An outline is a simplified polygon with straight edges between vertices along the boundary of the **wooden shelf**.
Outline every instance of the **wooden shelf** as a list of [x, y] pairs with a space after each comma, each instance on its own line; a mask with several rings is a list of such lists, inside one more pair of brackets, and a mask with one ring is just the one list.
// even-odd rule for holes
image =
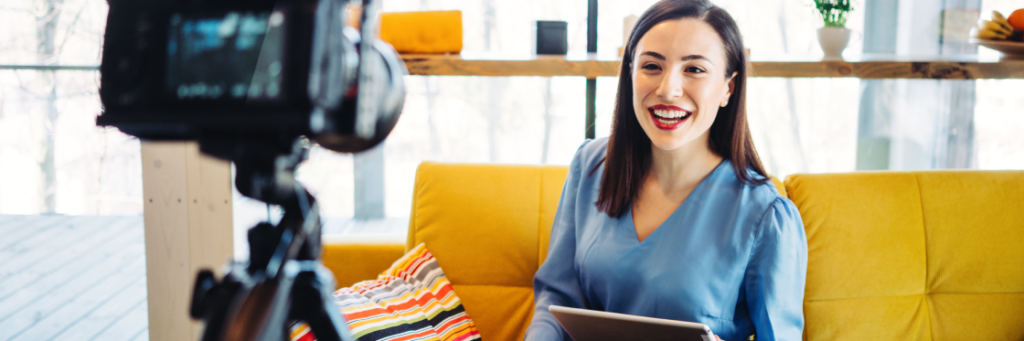
[[590, 56], [548, 56], [544, 55], [536, 56], [526, 56], [519, 58], [497, 57], [471, 55], [443, 55], [403, 54], [402, 57], [411, 75], [466, 76], [538, 76], [542, 77], [561, 76], [580, 76], [591, 78], [617, 75], [620, 61], [616, 59], [601, 59]]
[[[823, 60], [819, 58], [782, 56], [767, 58], [759, 58], [755, 55], [752, 61], [752, 77], [815, 78], [845, 77], [867, 79], [1024, 79], [1024, 60], [980, 59], [974, 55], [954, 56], [914, 56], [868, 55], [848, 57], [844, 60]], [[589, 78], [617, 76], [620, 61], [614, 57], [597, 57], [591, 54], [576, 56], [525, 56], [520, 58], [492, 57], [484, 55], [438, 55], [402, 54], [410, 75], [464, 76], [576, 76]]]
[[[751, 63], [751, 77], [897, 79], [1024, 79], [1024, 60], [1007, 60], [980, 58], [974, 55], [950, 56], [915, 56], [867, 55], [848, 57], [844, 60], [823, 60], [819, 58], [786, 56], [762, 57], [755, 55]], [[463, 54], [452, 55], [402, 54], [410, 75], [431, 76], [535, 76], [539, 77], [570, 76], [592, 78], [617, 76], [620, 61], [617, 57], [596, 57], [592, 54], [575, 56], [534, 56], [512, 57]], [[0, 70], [63, 70], [96, 71], [99, 67], [95, 65], [74, 66], [30, 65], [0, 65]]]

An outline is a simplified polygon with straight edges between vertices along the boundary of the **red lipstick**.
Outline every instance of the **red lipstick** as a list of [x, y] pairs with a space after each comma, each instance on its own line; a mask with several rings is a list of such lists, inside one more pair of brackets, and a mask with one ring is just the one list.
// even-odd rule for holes
[[687, 120], [692, 114], [692, 112], [676, 106], [672, 106], [659, 104], [647, 108], [651, 116], [652, 121], [657, 128], [664, 130], [674, 130]]

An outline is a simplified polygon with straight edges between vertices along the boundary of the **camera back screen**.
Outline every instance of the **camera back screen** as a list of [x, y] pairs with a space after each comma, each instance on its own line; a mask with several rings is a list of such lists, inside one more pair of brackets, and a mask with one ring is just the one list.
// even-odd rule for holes
[[285, 16], [283, 11], [227, 12], [220, 15], [195, 15], [175, 14], [170, 17], [167, 56], [165, 94], [173, 101], [263, 102], [282, 102], [286, 100], [284, 47], [285, 27]]

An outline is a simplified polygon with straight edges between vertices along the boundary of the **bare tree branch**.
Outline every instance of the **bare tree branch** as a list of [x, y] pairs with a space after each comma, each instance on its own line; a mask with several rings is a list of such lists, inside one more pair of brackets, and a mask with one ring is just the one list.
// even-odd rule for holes
[[33, 91], [25, 87], [25, 83], [22, 79], [19, 72], [20, 70], [14, 70], [14, 72], [13, 72], [15, 76], [18, 80], [18, 85], [21, 90], [33, 96], [33, 97], [37, 97]]
[[61, 42], [57, 45], [54, 59], [59, 60], [62, 54], [64, 45], [72, 35], [71, 33], [76, 31], [75, 29], [78, 21], [85, 9], [89, 3], [87, 0], [78, 10], [75, 15], [72, 21], [68, 26], [67, 30], [64, 32], [64, 36]]
[[59, 2], [55, 2], [52, 0], [47, 0], [52, 8], [50, 11], [44, 14], [38, 13], [44, 10], [38, 8], [35, 13], [37, 17], [37, 26], [45, 25], [56, 18], [62, 11], [63, 7], [63, 3]]

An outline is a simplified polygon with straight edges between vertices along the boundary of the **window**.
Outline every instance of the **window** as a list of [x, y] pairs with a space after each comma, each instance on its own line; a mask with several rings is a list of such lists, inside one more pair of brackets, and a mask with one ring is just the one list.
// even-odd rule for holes
[[[960, 167], [983, 169], [1024, 169], [1024, 91], [1024, 79], [966, 81], [751, 78], [748, 93], [748, 114], [756, 145], [770, 173], [780, 177], [801, 172], [846, 172], [864, 169], [922, 169]], [[98, 72], [78, 70], [17, 70], [0, 66], [0, 214], [142, 214], [142, 187], [138, 140], [114, 130], [95, 127], [94, 118], [102, 110], [97, 96]], [[409, 215], [415, 170], [421, 161], [567, 165], [584, 137], [585, 80], [577, 77], [496, 77], [408, 76], [406, 106], [399, 124], [382, 148], [384, 216], [401, 220]], [[9, 0], [0, 5], [0, 65], [98, 65], [107, 4], [102, 0]], [[586, 53], [586, 1], [385, 0], [382, 8], [387, 11], [461, 10], [463, 14], [465, 55], [529, 56], [533, 51], [535, 20], [567, 20], [570, 55]], [[717, 0], [739, 23], [753, 57], [786, 55], [821, 56], [814, 31], [819, 25], [810, 2]], [[316, 194], [329, 221], [342, 222], [358, 214], [355, 179], [361, 156], [343, 155], [316, 148], [299, 170], [299, 178]], [[599, 56], [615, 56], [622, 43], [624, 17], [641, 14], [653, 1], [599, 1]], [[942, 4], [899, 3], [898, 41], [913, 41], [917, 31], [936, 27]], [[597, 137], [608, 136], [617, 83], [613, 76], [597, 80]], [[266, 216], [266, 207], [256, 201], [236, 200], [236, 224], [243, 228]], [[849, 27], [863, 33], [871, 8], [879, 0], [860, 1], [848, 22]], [[1021, 4], [1013, 0], [984, 0], [980, 8], [966, 11], [987, 18], [993, 9], [1008, 11]], [[958, 98], [971, 99], [960, 110], [967, 123], [955, 123], [947, 111]], [[969, 154], [964, 163], [949, 163], [951, 145]], [[874, 38], [855, 39], [847, 50], [855, 54]], [[875, 107], [890, 112], [879, 120], [865, 121]], [[977, 53], [983, 57], [995, 57], [998, 53], [982, 48]], [[881, 94], [866, 106], [864, 93]], [[966, 133], [955, 124], [972, 127]]]

